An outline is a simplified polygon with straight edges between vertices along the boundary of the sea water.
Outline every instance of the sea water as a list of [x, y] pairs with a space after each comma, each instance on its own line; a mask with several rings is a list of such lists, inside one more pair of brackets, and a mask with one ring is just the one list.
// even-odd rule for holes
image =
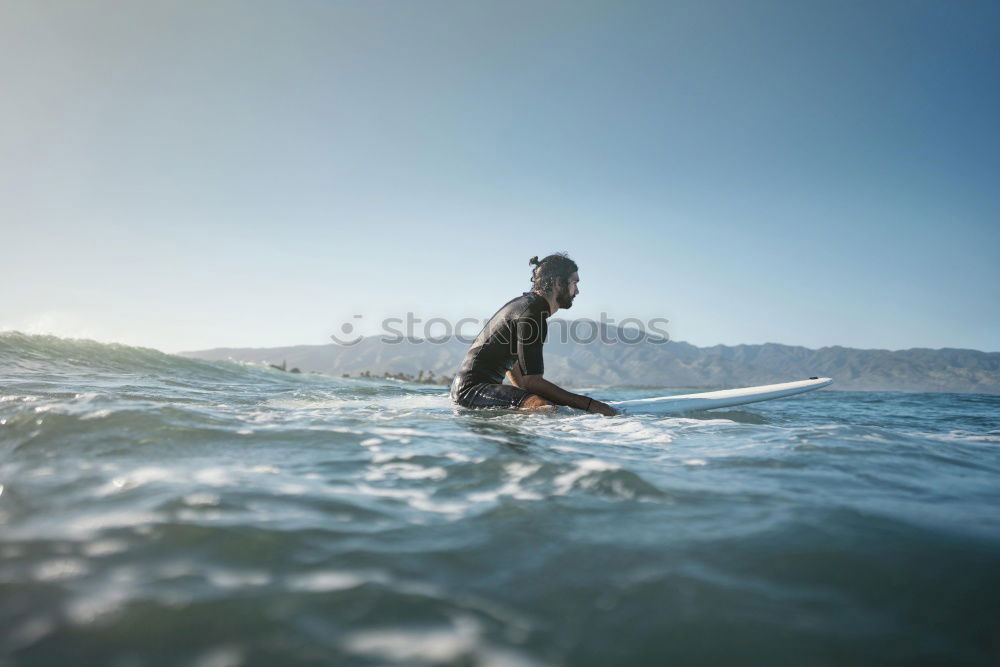
[[[165, 665], [454, 664], [477, 665], [845, 664], [996, 664], [1000, 647], [1000, 396], [822, 391], [768, 403], [681, 417], [640, 412], [609, 418], [563, 408], [554, 415], [462, 410], [450, 404], [444, 387], [282, 372], [266, 367], [194, 360], [133, 347], [6, 333], [0, 344], [0, 663], [32, 665]], [[605, 401], [663, 394], [664, 389], [587, 388]]]

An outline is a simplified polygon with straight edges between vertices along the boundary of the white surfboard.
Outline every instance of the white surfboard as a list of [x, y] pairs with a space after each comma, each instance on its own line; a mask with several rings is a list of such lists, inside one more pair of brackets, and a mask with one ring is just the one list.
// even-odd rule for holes
[[819, 389], [828, 386], [834, 381], [830, 378], [817, 378], [807, 380], [760, 386], [691, 394], [637, 399], [610, 402], [611, 405], [620, 406], [629, 409], [650, 407], [659, 412], [678, 413], [729, 407], [786, 397]]

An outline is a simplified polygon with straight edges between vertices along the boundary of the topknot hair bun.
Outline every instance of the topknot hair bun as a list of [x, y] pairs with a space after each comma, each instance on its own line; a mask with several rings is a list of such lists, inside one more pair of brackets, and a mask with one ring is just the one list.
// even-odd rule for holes
[[529, 265], [539, 265], [540, 263], [538, 257], [539, 256], [533, 256], [529, 261]]

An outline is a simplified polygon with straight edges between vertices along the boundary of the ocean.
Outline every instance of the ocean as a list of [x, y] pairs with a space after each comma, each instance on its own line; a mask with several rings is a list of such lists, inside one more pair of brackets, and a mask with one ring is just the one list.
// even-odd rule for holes
[[[1000, 651], [1000, 395], [819, 391], [793, 398], [682, 417], [639, 412], [608, 418], [565, 409], [552, 415], [462, 410], [450, 404], [445, 386], [282, 372], [262, 365], [194, 360], [147, 349], [13, 333], [0, 334], [0, 665], [348, 665], [999, 664]], [[664, 394], [666, 389], [613, 387], [585, 389], [604, 401]]]

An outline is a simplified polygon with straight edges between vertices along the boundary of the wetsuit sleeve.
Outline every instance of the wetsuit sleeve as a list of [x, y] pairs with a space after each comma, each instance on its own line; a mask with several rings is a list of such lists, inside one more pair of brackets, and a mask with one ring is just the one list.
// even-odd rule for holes
[[517, 320], [517, 331], [516, 354], [523, 375], [542, 375], [544, 370], [543, 355], [543, 346], [545, 335], [544, 321], [539, 314], [527, 314]]

